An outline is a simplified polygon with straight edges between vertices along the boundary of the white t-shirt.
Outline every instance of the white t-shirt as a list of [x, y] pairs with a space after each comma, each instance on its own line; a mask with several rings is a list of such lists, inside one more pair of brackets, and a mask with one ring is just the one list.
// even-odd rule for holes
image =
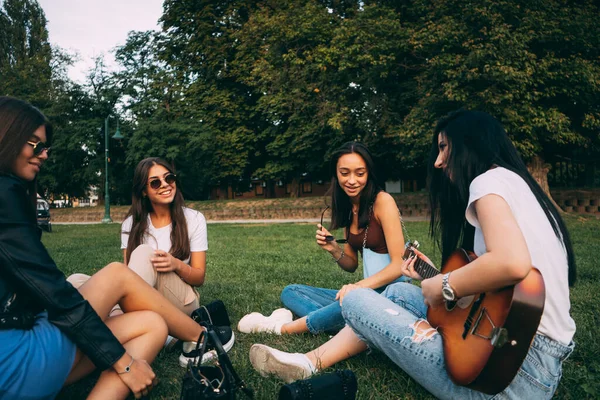
[[[190, 252], [208, 251], [207, 227], [205, 218], [201, 212], [188, 208], [184, 208], [184, 214], [187, 224], [189, 240], [190, 240]], [[168, 252], [171, 250], [171, 224], [160, 228], [155, 228], [152, 224], [150, 216], [148, 216], [148, 226], [146, 234], [144, 236], [143, 244], [147, 244], [156, 250], [162, 250]], [[132, 224], [132, 217], [130, 216], [123, 221], [121, 231], [121, 249], [126, 249]], [[184, 262], [189, 264], [190, 258], [188, 257]]]
[[544, 311], [538, 328], [538, 332], [566, 345], [570, 343], [575, 332], [575, 323], [569, 314], [570, 304], [568, 281], [568, 263], [566, 251], [562, 243], [557, 237], [542, 208], [527, 184], [520, 176], [511, 171], [504, 168], [499, 167], [487, 171], [474, 179], [470, 186], [470, 197], [466, 212], [466, 217], [469, 223], [475, 227], [474, 248], [475, 255], [479, 256], [486, 252], [486, 247], [473, 202], [489, 194], [494, 194], [500, 196], [508, 203], [524, 237], [529, 251], [533, 266], [540, 271], [544, 279], [546, 295]]

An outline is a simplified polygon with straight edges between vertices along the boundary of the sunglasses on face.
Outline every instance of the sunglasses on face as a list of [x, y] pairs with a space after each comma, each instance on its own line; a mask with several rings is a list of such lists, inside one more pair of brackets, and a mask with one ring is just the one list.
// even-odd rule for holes
[[163, 177], [165, 178], [159, 178], [159, 177], [151, 179], [148, 184], [151, 188], [155, 190], [159, 189], [161, 186], [161, 181], [163, 181], [168, 185], [170, 185], [176, 183], [176, 175], [172, 173], [170, 173]]
[[[343, 244], [348, 242], [348, 240], [346, 239], [334, 239], [336, 238], [332, 235], [326, 235], [325, 239], [327, 242], [331, 242], [335, 241], [336, 243]], [[327, 210], [331, 208], [328, 205], [323, 211], [321, 217], [321, 224], [320, 222], [321, 227], [325, 226], [323, 224], [324, 216]]]
[[44, 151], [46, 151], [48, 156], [50, 155], [51, 147], [45, 145], [47, 144], [40, 141], [37, 142], [27, 141], [27, 145], [28, 143], [33, 149], [33, 156], [37, 156], [41, 155]]

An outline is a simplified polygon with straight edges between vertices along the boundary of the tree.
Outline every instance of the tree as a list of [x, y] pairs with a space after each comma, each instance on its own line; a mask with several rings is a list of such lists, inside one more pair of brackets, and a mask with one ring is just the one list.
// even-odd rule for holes
[[35, 0], [5, 0], [0, 6], [0, 69], [0, 94], [9, 95], [25, 99], [41, 109], [45, 108], [49, 105], [52, 89], [52, 74], [50, 65], [52, 57], [52, 52], [48, 39], [48, 32], [46, 28], [46, 19], [43, 10]]
[[430, 138], [420, 132], [430, 132], [434, 121], [449, 111], [461, 107], [487, 111], [501, 120], [522, 156], [531, 162], [532, 171], [544, 186], [543, 160], [550, 155], [558, 153], [567, 154], [577, 147], [598, 154], [598, 108], [600, 67], [598, 63], [600, 36], [594, 22], [599, 8], [593, 1], [572, 2], [552, 1], [482, 1], [473, 3], [449, 0], [440, 2], [421, 1], [414, 4], [413, 12], [417, 17], [408, 25], [411, 34], [410, 41], [419, 72], [416, 76], [418, 101], [411, 110], [399, 134], [402, 144], [418, 150], [411, 154], [402, 154], [398, 159], [404, 163], [420, 163], [426, 154]]
[[179, 82], [183, 82], [181, 112], [190, 124], [194, 124], [198, 134], [191, 138], [190, 144], [201, 146], [206, 159], [206, 170], [210, 183], [224, 186], [233, 185], [250, 175], [262, 161], [262, 149], [264, 145], [257, 134], [263, 129], [264, 122], [256, 108], [259, 94], [241, 80], [230, 68], [238, 50], [235, 33], [241, 31], [257, 2], [235, 0], [203, 1], [168, 0], [164, 6], [165, 12], [162, 18], [165, 39], [160, 56], [172, 69]]

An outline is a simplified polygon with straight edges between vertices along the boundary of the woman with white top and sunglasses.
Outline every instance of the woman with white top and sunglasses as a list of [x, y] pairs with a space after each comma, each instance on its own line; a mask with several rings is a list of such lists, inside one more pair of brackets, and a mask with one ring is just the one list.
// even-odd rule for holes
[[[194, 287], [204, 284], [206, 264], [206, 252], [208, 248], [206, 220], [202, 213], [185, 207], [182, 193], [177, 187], [177, 178], [172, 165], [159, 158], [146, 158], [138, 164], [134, 174], [132, 192], [132, 205], [126, 218], [122, 223], [121, 242], [125, 262], [145, 280], [185, 313], [189, 315], [199, 307], [199, 296]], [[146, 252], [151, 252], [150, 263], [131, 263], [132, 255], [140, 245], [145, 245]]]
[[[124, 262], [149, 284], [155, 288], [183, 312], [189, 315], [199, 307], [199, 296], [194, 287], [204, 284], [206, 261], [206, 251], [208, 247], [206, 221], [202, 213], [185, 207], [183, 196], [177, 186], [177, 177], [172, 166], [164, 160], [155, 157], [141, 160], [135, 169], [132, 188], [132, 205], [122, 225], [121, 234], [121, 248], [123, 252]], [[74, 274], [67, 279], [76, 287], [84, 283], [89, 277], [83, 274]]]
[[[132, 205], [122, 225], [121, 234], [121, 244], [125, 264], [151, 286], [155, 288], [176, 307], [188, 316], [199, 307], [199, 295], [195, 287], [204, 284], [206, 264], [206, 252], [208, 248], [206, 219], [201, 212], [185, 207], [183, 196], [177, 185], [177, 178], [173, 166], [161, 158], [154, 157], [141, 160], [135, 169], [132, 188]], [[222, 341], [226, 351], [230, 350], [234, 342], [234, 334], [228, 326], [214, 327]], [[179, 363], [184, 368], [195, 355], [194, 341], [185, 341]], [[87, 275], [76, 274], [70, 276], [67, 280], [77, 287], [88, 279]], [[170, 336], [164, 346], [169, 348], [177, 342]], [[120, 309], [114, 308], [110, 315], [120, 314]]]

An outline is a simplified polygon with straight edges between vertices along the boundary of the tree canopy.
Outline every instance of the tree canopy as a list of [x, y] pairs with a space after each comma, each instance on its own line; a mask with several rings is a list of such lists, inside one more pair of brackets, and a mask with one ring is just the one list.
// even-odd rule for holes
[[596, 1], [535, 0], [419, 1], [267, 0], [165, 0], [161, 32], [131, 32], [115, 54], [121, 69], [107, 72], [100, 59], [83, 86], [69, 81], [64, 71], [71, 57], [63, 51], [49, 47], [44, 14], [35, 0], [5, 0], [0, 9], [0, 93], [26, 98], [42, 109], [56, 123], [55, 161], [43, 185], [48, 191], [79, 195], [91, 184], [102, 182], [103, 133], [97, 131], [109, 115], [114, 126], [117, 113], [127, 140], [113, 147], [111, 188], [117, 192], [116, 201], [126, 202], [133, 168], [144, 157], [159, 156], [173, 162], [184, 180], [186, 199], [206, 199], [211, 186], [245, 186], [250, 179], [296, 181], [307, 174], [316, 179], [327, 179], [327, 158], [335, 148], [347, 140], [359, 140], [367, 144], [379, 159], [384, 179], [423, 177], [434, 122], [450, 111], [461, 107], [487, 111], [501, 120], [525, 160], [548, 161], [558, 156], [596, 158], [600, 150], [600, 31], [595, 20], [600, 10]]

